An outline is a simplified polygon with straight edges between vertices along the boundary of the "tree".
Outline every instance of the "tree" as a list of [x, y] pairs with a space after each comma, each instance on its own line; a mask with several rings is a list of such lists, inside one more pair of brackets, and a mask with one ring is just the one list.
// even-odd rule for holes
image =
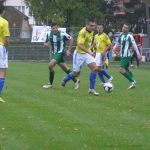
[[37, 22], [38, 23], [42, 23], [46, 24], [50, 21], [55, 21], [61, 24], [61, 25], [65, 25], [69, 27], [72, 26], [82, 26], [84, 25], [87, 18], [93, 16], [91, 17], [95, 17], [97, 20], [101, 20], [103, 19], [103, 15], [101, 11], [102, 5], [101, 6], [102, 0], [25, 0], [25, 1], [27, 5], [32, 11]]

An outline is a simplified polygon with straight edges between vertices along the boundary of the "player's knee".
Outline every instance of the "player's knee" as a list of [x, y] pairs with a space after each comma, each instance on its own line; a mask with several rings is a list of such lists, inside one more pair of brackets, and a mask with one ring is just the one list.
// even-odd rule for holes
[[98, 67], [93, 67], [92, 71], [95, 72], [99, 72], [100, 70], [100, 68]]
[[126, 73], [125, 72], [125, 69], [121, 68], [120, 68], [119, 72], [122, 74]]

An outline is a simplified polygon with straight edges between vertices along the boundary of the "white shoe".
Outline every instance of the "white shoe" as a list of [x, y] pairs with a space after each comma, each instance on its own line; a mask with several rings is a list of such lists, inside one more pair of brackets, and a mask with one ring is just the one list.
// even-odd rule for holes
[[0, 96], [0, 102], [6, 103], [5, 102]]
[[107, 82], [112, 82], [113, 78], [112, 75], [110, 79], [109, 78]]
[[94, 95], [95, 96], [99, 96], [99, 92], [98, 94], [94, 89], [89, 89], [88, 93]]
[[128, 89], [132, 89], [135, 88], [136, 84], [136, 81], [132, 82], [128, 88]]
[[48, 84], [44, 85], [43, 86], [44, 89], [48, 89], [53, 87], [52, 86], [49, 82]]
[[131, 63], [130, 67], [134, 67], [133, 63], [132, 65]]
[[76, 90], [79, 89], [80, 81], [78, 78], [77, 80], [74, 85], [75, 85], [74, 89]]

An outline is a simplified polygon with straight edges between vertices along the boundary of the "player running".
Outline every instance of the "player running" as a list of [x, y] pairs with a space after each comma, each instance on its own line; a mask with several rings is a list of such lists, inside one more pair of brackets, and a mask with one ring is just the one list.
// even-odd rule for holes
[[[69, 81], [75, 77], [79, 76], [80, 74], [81, 69], [84, 63], [90, 68], [92, 72], [97, 72], [98, 70], [95, 60], [93, 56], [94, 56], [93, 52], [91, 50], [92, 43], [93, 37], [93, 31], [96, 25], [94, 20], [93, 19], [89, 19], [86, 24], [86, 27], [82, 28], [79, 33], [77, 40], [77, 44], [76, 49], [74, 52], [73, 57], [73, 72], [69, 73], [64, 79], [62, 83], [63, 88], [64, 87], [68, 81]], [[93, 89], [89, 91], [89, 92], [96, 96], [100, 95]], [[90, 80], [94, 80], [92, 75], [90, 78]]]
[[[67, 55], [67, 56], [71, 55], [71, 52], [73, 41], [72, 37], [66, 33], [62, 32], [58, 30], [58, 25], [56, 23], [52, 23], [51, 27], [51, 31], [49, 35], [47, 35], [46, 42], [44, 44], [45, 47], [51, 47], [53, 53], [53, 57], [49, 64], [49, 83], [45, 85], [43, 85], [43, 88], [48, 89], [53, 87], [54, 76], [55, 74], [54, 69], [57, 63], [65, 73], [69, 74], [71, 72], [70, 68], [64, 63], [65, 50]], [[79, 79], [73, 78], [71, 79], [74, 81], [75, 85], [75, 89], [78, 89], [79, 85], [78, 87]], [[69, 45], [67, 51], [66, 50], [66, 42], [69, 41]]]
[[133, 74], [132, 73], [129, 69], [130, 61], [132, 55], [132, 51], [131, 48], [133, 47], [137, 54], [138, 59], [141, 60], [141, 56], [139, 52], [138, 48], [134, 39], [132, 35], [133, 34], [129, 32], [130, 28], [130, 25], [128, 24], [124, 24], [122, 28], [122, 32], [119, 37], [118, 41], [113, 48], [113, 51], [116, 53], [115, 49], [120, 46], [120, 55], [121, 59], [120, 64], [120, 72], [123, 76], [129, 80], [130, 84], [131, 85], [127, 88], [130, 89], [135, 88], [136, 84], [136, 82], [133, 78]]

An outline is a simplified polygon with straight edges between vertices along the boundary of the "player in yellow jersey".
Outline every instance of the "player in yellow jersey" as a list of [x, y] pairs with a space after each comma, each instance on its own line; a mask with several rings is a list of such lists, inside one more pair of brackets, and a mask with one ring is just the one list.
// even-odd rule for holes
[[1, 102], [5, 102], [1, 97], [2, 90], [4, 85], [6, 74], [6, 70], [8, 67], [8, 61], [7, 48], [9, 40], [9, 36], [10, 36], [9, 32], [8, 21], [6, 20], [2, 17], [4, 13], [5, 8], [1, 3], [0, 5], [0, 100]]
[[108, 80], [107, 82], [111, 82], [113, 78], [111, 75], [109, 75], [107, 71], [101, 68], [104, 66], [105, 61], [107, 57], [108, 50], [109, 50], [111, 46], [111, 42], [110, 39], [106, 33], [104, 33], [104, 25], [102, 24], [98, 24], [97, 27], [98, 34], [95, 35], [93, 47], [95, 48], [96, 57], [95, 55], [96, 63], [96, 64], [101, 70], [98, 74], [100, 79], [101, 79], [103, 85], [105, 82], [104, 76], [105, 76], [109, 79]]
[[[94, 20], [93, 19], [89, 19], [86, 24], [86, 27], [82, 28], [79, 33], [77, 40], [77, 44], [76, 49], [74, 52], [73, 57], [73, 72], [67, 75], [64, 79], [62, 83], [63, 88], [64, 87], [66, 83], [74, 77], [75, 77], [79, 76], [81, 69], [84, 63], [92, 70], [90, 71], [97, 72], [98, 70], [95, 60], [93, 56], [94, 56], [93, 52], [91, 50], [92, 43], [93, 37], [93, 32], [96, 25]], [[97, 93], [94, 89], [89, 92], [96, 96], [100, 94], [98, 93]]]

